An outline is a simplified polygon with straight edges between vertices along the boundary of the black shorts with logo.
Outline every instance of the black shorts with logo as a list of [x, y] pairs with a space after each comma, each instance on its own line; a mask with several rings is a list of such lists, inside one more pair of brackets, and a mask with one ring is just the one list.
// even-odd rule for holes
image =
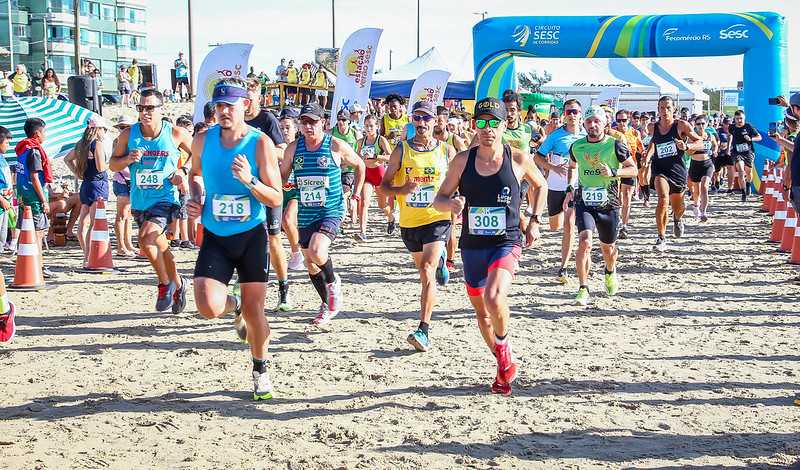
[[440, 241], [445, 243], [449, 240], [452, 228], [451, 221], [446, 219], [445, 221], [438, 221], [412, 228], [405, 228], [401, 227], [401, 236], [405, 245], [410, 252], [414, 253], [423, 251], [424, 245], [431, 243]]
[[245, 232], [225, 237], [215, 235], [204, 227], [202, 243], [195, 266], [194, 278], [202, 277], [214, 279], [226, 285], [231, 280], [234, 269], [238, 272], [239, 282], [267, 282], [269, 270], [268, 238], [265, 224], [260, 224]]

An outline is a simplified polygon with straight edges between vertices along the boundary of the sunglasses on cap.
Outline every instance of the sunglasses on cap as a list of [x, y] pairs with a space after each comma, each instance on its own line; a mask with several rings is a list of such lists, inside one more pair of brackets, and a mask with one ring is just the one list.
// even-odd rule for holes
[[413, 114], [412, 117], [414, 121], [418, 121], [423, 120], [421, 121], [427, 122], [434, 118], [432, 117], [434, 116], [426, 115], [421, 115]]
[[577, 109], [567, 109], [566, 111], [565, 109], [565, 114], [570, 115], [576, 115], [581, 113], [581, 110]]
[[161, 105], [136, 105], [136, 108], [137, 112], [152, 112], [157, 108], [163, 106]]
[[497, 119], [485, 120], [487, 119], [476, 119], [475, 124], [478, 129], [482, 129], [486, 127], [487, 123], [488, 124], [490, 128], [497, 128], [499, 125], [501, 121]]
[[317, 123], [319, 121], [317, 120], [305, 117], [303, 117], [299, 119], [300, 124], [311, 125], [313, 125]]

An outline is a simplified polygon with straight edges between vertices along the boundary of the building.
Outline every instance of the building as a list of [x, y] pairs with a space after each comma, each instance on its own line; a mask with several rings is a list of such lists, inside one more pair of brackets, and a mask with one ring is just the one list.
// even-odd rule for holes
[[[33, 78], [39, 69], [52, 67], [66, 88], [66, 78], [77, 73], [75, 58], [75, 21], [74, 0], [0, 0], [0, 45], [8, 47], [9, 29], [13, 35], [13, 58], [0, 57], [0, 68], [12, 71], [17, 64], [24, 64]], [[116, 90], [116, 72], [120, 65], [129, 65], [134, 57], [140, 62], [145, 62], [146, 52], [146, 10], [147, 0], [79, 0], [80, 10], [80, 57], [91, 60], [100, 71], [105, 90]], [[7, 22], [10, 7], [11, 22]]]

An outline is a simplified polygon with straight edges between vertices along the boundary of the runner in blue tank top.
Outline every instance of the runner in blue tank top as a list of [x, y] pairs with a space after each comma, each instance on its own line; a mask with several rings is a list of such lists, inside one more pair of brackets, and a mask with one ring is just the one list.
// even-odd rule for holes
[[164, 311], [171, 308], [174, 314], [180, 313], [186, 307], [186, 280], [179, 275], [164, 232], [171, 222], [177, 217], [180, 206], [178, 202], [178, 188], [187, 176], [191, 165], [191, 156], [184, 167], [176, 168], [180, 154], [179, 148], [191, 153], [191, 136], [186, 130], [162, 121], [163, 95], [155, 90], [146, 90], [141, 93], [140, 104], [136, 106], [140, 122], [120, 134], [109, 164], [111, 171], [121, 171], [130, 166], [131, 180], [131, 200], [132, 212], [139, 227], [138, 244], [156, 272], [158, 279], [158, 295], [156, 306], [157, 311]]
[[328, 252], [331, 243], [335, 238], [344, 215], [344, 199], [341, 184], [341, 165], [350, 165], [356, 170], [352, 197], [358, 202], [365, 176], [365, 163], [347, 143], [324, 132], [324, 112], [317, 102], [302, 106], [300, 114], [300, 125], [302, 136], [287, 147], [281, 166], [281, 176], [285, 185], [293, 170], [299, 198], [298, 216], [299, 238], [311, 280], [322, 300], [319, 313], [314, 323], [318, 325], [327, 324], [339, 311], [343, 298], [340, 278], [334, 271]]
[[[219, 125], [196, 137], [192, 147], [195, 163], [191, 171], [191, 198], [187, 203], [187, 214], [196, 217], [203, 216], [204, 237], [194, 270], [194, 294], [199, 313], [206, 318], [212, 319], [234, 312], [236, 330], [242, 340], [249, 343], [253, 360], [254, 400], [272, 398], [272, 389], [266, 366], [266, 361], [270, 330], [264, 311], [269, 265], [266, 206], [277, 207], [282, 204], [282, 191], [276, 150], [271, 138], [244, 123], [245, 108], [249, 103], [245, 81], [237, 77], [221, 79], [214, 88], [212, 99]], [[236, 269], [242, 296], [227, 295], [227, 285]]]
[[[463, 214], [463, 228], [459, 243], [468, 295], [477, 315], [480, 333], [497, 360], [497, 374], [491, 389], [494, 393], [511, 394], [511, 382], [516, 378], [517, 370], [508, 337], [510, 315], [507, 297], [514, 271], [514, 265], [521, 253], [522, 235], [520, 228], [519, 192], [521, 179], [526, 179], [534, 190], [533, 200], [534, 214], [540, 214], [544, 207], [547, 190], [546, 181], [526, 152], [503, 144], [502, 137], [506, 127], [506, 109], [502, 101], [495, 98], [484, 98], [476, 103], [475, 110], [478, 146], [456, 155], [434, 201], [436, 210]], [[539, 222], [532, 218], [526, 229], [526, 244], [530, 245], [539, 238]], [[452, 197], [458, 188], [460, 196]]]

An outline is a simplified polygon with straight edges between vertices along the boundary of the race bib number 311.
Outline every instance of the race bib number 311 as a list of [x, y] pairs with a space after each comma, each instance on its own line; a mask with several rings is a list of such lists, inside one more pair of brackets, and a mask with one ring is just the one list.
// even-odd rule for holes
[[215, 220], [221, 222], [241, 222], [249, 220], [251, 215], [250, 198], [245, 195], [228, 195], [214, 194], [213, 201], [212, 212]]
[[407, 206], [418, 208], [427, 208], [432, 205], [435, 194], [433, 185], [418, 186], [413, 192], [406, 197], [405, 201]]
[[468, 216], [469, 234], [474, 235], [504, 235], [506, 232], [506, 213], [504, 207], [470, 207]]

